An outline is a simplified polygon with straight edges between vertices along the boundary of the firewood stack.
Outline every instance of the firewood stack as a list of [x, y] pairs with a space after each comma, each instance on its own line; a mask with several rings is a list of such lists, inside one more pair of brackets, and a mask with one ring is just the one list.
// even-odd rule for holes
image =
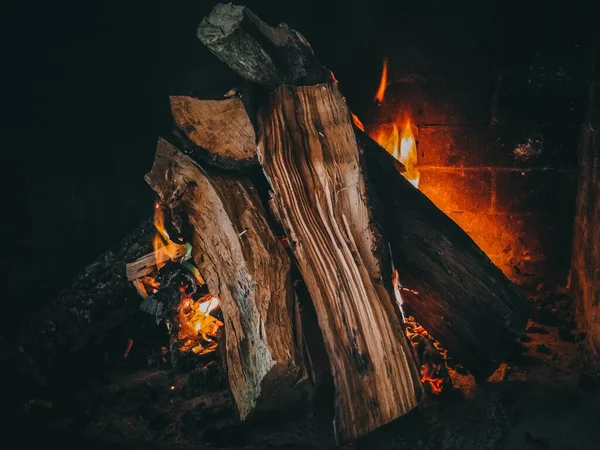
[[[292, 263], [297, 266], [314, 304], [335, 386], [335, 429], [339, 442], [354, 440], [416, 408], [422, 395], [420, 369], [405, 335], [401, 308], [411, 315], [478, 379], [484, 379], [496, 369], [526, 325], [526, 300], [462, 230], [401, 176], [403, 166], [357, 129], [334, 77], [317, 59], [303, 35], [283, 24], [273, 29], [244, 7], [220, 3], [200, 24], [197, 37], [228, 66], [252, 84], [242, 95], [234, 92], [218, 101], [181, 96], [171, 97], [171, 109], [176, 129], [172, 138], [159, 140], [154, 166], [146, 179], [166, 207], [183, 209], [191, 225], [192, 256], [213, 295], [221, 299], [225, 321], [226, 362], [230, 387], [242, 420], [263, 404], [273, 405], [306, 374], [306, 364], [290, 275]], [[270, 186], [270, 199], [265, 202], [255, 187], [256, 175], [251, 169], [259, 165]], [[283, 248], [272, 229], [273, 218], [285, 231], [291, 254]], [[398, 271], [401, 286], [392, 283], [393, 268]]]
[[[527, 317], [526, 299], [460, 228], [402, 176], [403, 166], [354, 125], [350, 111], [333, 75], [318, 60], [303, 35], [283, 24], [272, 29], [244, 6], [220, 4], [200, 24], [197, 35], [206, 47], [249, 83], [242, 91], [232, 91], [219, 101], [182, 96], [170, 97], [175, 129], [173, 135], [158, 141], [154, 164], [146, 179], [166, 209], [185, 215], [194, 262], [212, 295], [220, 300], [225, 331], [225, 364], [230, 389], [241, 420], [259, 409], [285, 405], [291, 394], [313, 369], [300, 317], [291, 275], [297, 267], [313, 303], [335, 387], [335, 432], [339, 442], [353, 441], [416, 408], [422, 396], [420, 365], [405, 334], [403, 314], [411, 316], [478, 380], [484, 380], [500, 365], [524, 330]], [[284, 230], [289, 245], [285, 249], [275, 230]], [[262, 185], [270, 186], [266, 199]]]

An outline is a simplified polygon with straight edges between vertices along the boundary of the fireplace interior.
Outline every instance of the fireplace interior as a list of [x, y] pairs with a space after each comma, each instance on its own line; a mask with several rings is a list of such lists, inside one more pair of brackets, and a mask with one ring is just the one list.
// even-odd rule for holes
[[[49, 62], [29, 98], [14, 95], [15, 111], [34, 105], [37, 118], [7, 133], [28, 150], [7, 160], [5, 181], [27, 185], [22, 195], [5, 195], [15, 220], [7, 224], [8, 255], [30, 255], [4, 266], [9, 279], [0, 348], [7, 436], [27, 449], [50, 443], [69, 448], [228, 448], [598, 449], [600, 440], [600, 176], [600, 54], [587, 1], [565, 5], [507, 2], [412, 3], [389, 1], [311, 2], [243, 2], [247, 9], [207, 4], [141, 5], [118, 14], [97, 11], [87, 39], [34, 27], [37, 34], [52, 36], [30, 59]], [[89, 104], [80, 100], [81, 88], [72, 71], [53, 77], [61, 66], [92, 76]], [[22, 137], [28, 134], [56, 138], [45, 149]], [[65, 27], [76, 32], [83, 16], [79, 18]], [[74, 118], [76, 108], [90, 112]]]

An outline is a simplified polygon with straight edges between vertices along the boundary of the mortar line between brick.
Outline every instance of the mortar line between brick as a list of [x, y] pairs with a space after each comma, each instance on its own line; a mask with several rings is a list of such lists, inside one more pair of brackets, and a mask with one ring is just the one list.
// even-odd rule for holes
[[563, 168], [545, 167], [523, 168], [502, 167], [488, 166], [478, 166], [458, 167], [423, 165], [417, 164], [416, 168], [421, 169], [444, 171], [449, 172], [472, 171], [488, 171], [492, 170], [498, 172], [534, 172], [551, 171], [563, 173], [572, 173], [576, 172], [576, 168], [570, 169]]

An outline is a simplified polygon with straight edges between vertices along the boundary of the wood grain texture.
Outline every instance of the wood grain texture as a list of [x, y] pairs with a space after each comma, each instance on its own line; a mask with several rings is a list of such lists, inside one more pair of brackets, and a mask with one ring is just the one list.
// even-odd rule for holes
[[489, 259], [460, 227], [441, 211], [420, 191], [412, 186], [400, 172], [401, 168], [393, 157], [377, 144], [361, 138], [370, 196], [378, 209], [376, 215], [390, 243], [394, 265], [398, 272], [401, 283], [408, 290], [402, 290], [403, 310], [414, 318], [447, 349], [453, 360], [460, 362], [479, 380], [487, 378], [512, 350], [517, 339], [524, 331], [529, 313], [527, 300], [521, 292]]
[[[192, 256], [211, 293], [219, 298], [224, 316], [226, 336], [226, 363], [230, 388], [241, 419], [245, 419], [256, 407], [273, 407], [298, 380], [301, 373], [297, 356], [292, 327], [293, 315], [292, 307], [293, 293], [291, 282], [289, 257], [268, 226], [260, 199], [249, 180], [242, 177], [218, 175], [206, 172], [189, 157], [162, 139], [158, 143], [154, 165], [146, 180], [157, 193], [165, 206], [183, 208], [194, 231], [192, 241]], [[277, 391], [277, 398], [271, 396]]]
[[205, 100], [184, 96], [171, 96], [170, 100], [172, 116], [177, 127], [186, 138], [183, 150], [195, 159], [226, 169], [233, 168], [245, 168], [257, 164], [256, 153], [256, 140], [254, 128], [244, 107], [242, 100], [236, 96], [219, 100]]
[[335, 422], [336, 434], [340, 441], [353, 440], [407, 413], [416, 406], [421, 392], [420, 376], [405, 335], [391, 285], [391, 267], [382, 260], [381, 249], [387, 249], [373, 228], [360, 166], [358, 147], [351, 123], [350, 113], [335, 83], [308, 87], [283, 86], [275, 90], [259, 121], [259, 159], [272, 186], [279, 219], [284, 226], [303, 277], [314, 303], [329, 359], [336, 389]]

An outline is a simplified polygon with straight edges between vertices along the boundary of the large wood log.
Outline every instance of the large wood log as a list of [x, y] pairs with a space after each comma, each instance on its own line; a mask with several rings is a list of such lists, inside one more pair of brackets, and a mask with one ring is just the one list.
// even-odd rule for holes
[[477, 379], [484, 380], [500, 365], [524, 330], [527, 320], [527, 303], [522, 293], [490, 260], [466, 233], [401, 174], [402, 167], [396, 159], [357, 129], [361, 141], [371, 198], [376, 198], [376, 214], [390, 243], [394, 266], [405, 289], [401, 289], [404, 311], [413, 317], [447, 349], [453, 359], [462, 363]]
[[[392, 245], [394, 263], [397, 258], [399, 275], [407, 287], [419, 291], [419, 296], [405, 295], [406, 307], [449, 352], [456, 361], [460, 362], [479, 379], [487, 377], [513, 348], [515, 338], [524, 330], [528, 313], [526, 298], [491, 262], [464, 232], [423, 194], [397, 175], [403, 166], [365, 134], [359, 132], [356, 137], [361, 147], [369, 157], [364, 160], [367, 185], [374, 187], [368, 191], [373, 203], [383, 205], [380, 220]], [[292, 83], [296, 80], [322, 82], [330, 80], [330, 74], [316, 59], [306, 41], [295, 41], [296, 46], [306, 46], [303, 51], [296, 48], [284, 59], [280, 54], [286, 48], [279, 46], [274, 49], [266, 37], [275, 31], [244, 8], [236, 9], [236, 13], [222, 17], [228, 10], [216, 6], [207, 19], [200, 24], [198, 36], [218, 57], [241, 76], [269, 90], [283, 82]], [[244, 29], [249, 19], [257, 24], [254, 34], [248, 33], [244, 46], [237, 37], [239, 29]], [[296, 32], [281, 24], [276, 30], [281, 34], [285, 32], [289, 37], [279, 39], [285, 42], [292, 41]], [[282, 80], [283, 66], [288, 72], [299, 66], [299, 76], [289, 75]], [[308, 65], [302, 57], [294, 65], [293, 54], [312, 55]], [[219, 35], [212, 24], [227, 21], [227, 27]], [[502, 323], [507, 325], [499, 331], [504, 337], [495, 336], [489, 330], [497, 330]], [[382, 172], [394, 178], [393, 189]], [[246, 66], [252, 66], [252, 76], [242, 68]], [[494, 316], [491, 327], [482, 326]], [[318, 66], [310, 77], [305, 73]], [[394, 208], [388, 203], [391, 196], [394, 200]], [[218, 51], [214, 48], [226, 48], [228, 51]], [[404, 215], [404, 207], [411, 213]], [[286, 62], [279, 67], [280, 59]], [[211, 34], [210, 41], [204, 37]]]
[[130, 235], [125, 238], [116, 246], [103, 254], [76, 277], [71, 286], [60, 294], [54, 301], [50, 302], [34, 314], [23, 326], [17, 341], [24, 355], [31, 363], [30, 369], [25, 370], [35, 383], [44, 384], [47, 377], [52, 371], [57, 360], [74, 353], [118, 326], [137, 311], [141, 300], [132, 283], [127, 280], [125, 267], [127, 263], [133, 261], [152, 250], [152, 239], [156, 231], [152, 224], [152, 220], [148, 219]]
[[224, 316], [226, 339], [226, 354], [229, 385], [241, 419], [246, 418], [261, 402], [263, 406], [276, 407], [272, 394], [277, 391], [279, 401], [287, 398], [285, 394], [291, 393], [301, 374], [293, 331], [293, 292], [291, 282], [289, 257], [268, 226], [263, 208], [257, 193], [247, 178], [209, 173], [162, 138], [158, 143], [154, 164], [146, 179], [168, 208], [182, 208], [187, 214], [192, 230], [193, 259], [213, 295], [219, 298]]
[[416, 407], [422, 389], [419, 372], [403, 330], [400, 312], [394, 298], [389, 260], [381, 256], [389, 250], [372, 225], [360, 163], [359, 152], [348, 109], [336, 83], [306, 87], [283, 86], [273, 92], [268, 106], [260, 118], [259, 159], [274, 191], [274, 201], [279, 219], [284, 226], [302, 275], [314, 304], [327, 351], [336, 389], [335, 420], [336, 435], [340, 441], [353, 440], [405, 414]]

